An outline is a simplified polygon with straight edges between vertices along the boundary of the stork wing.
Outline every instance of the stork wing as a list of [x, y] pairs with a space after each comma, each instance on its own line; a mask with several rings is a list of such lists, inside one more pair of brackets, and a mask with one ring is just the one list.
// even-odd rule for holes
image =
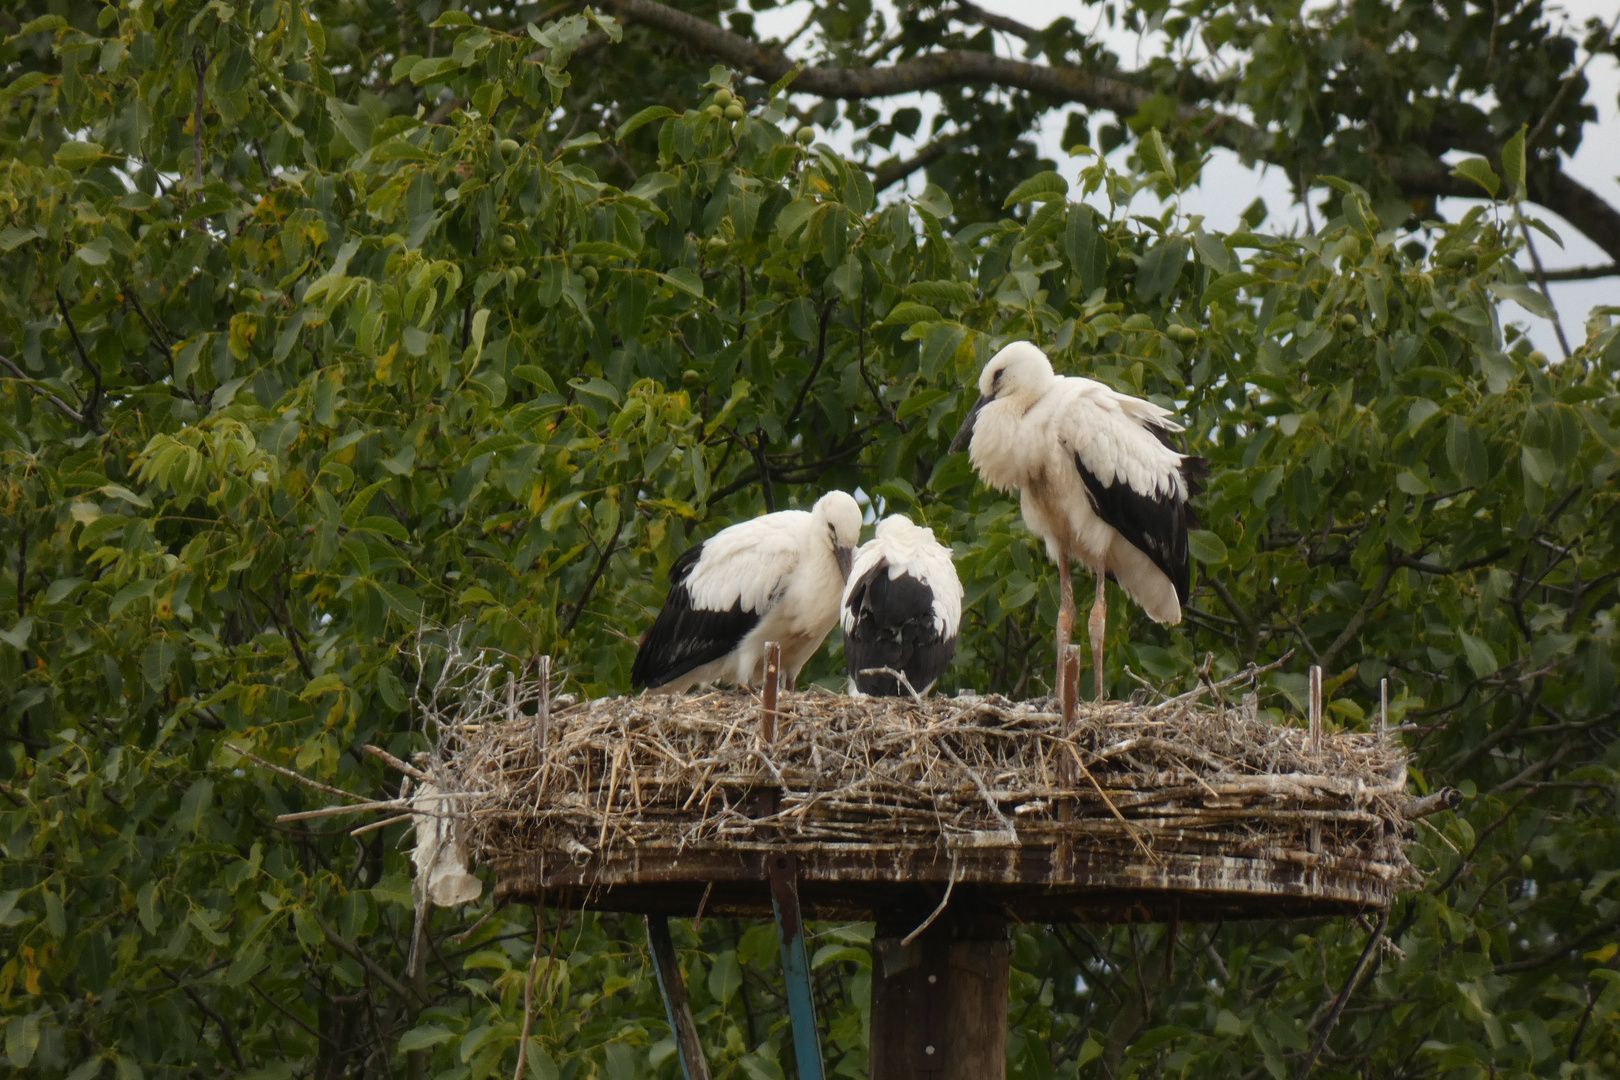
[[631, 673], [633, 686], [660, 686], [732, 652], [780, 598], [789, 577], [798, 564], [804, 528], [810, 515], [800, 512], [782, 512], [740, 523], [685, 551], [670, 568], [671, 590], [666, 602], [641, 642]]
[[1198, 524], [1186, 502], [1197, 491], [1205, 460], [1181, 455], [1167, 445], [1169, 432], [1182, 430], [1160, 406], [1119, 393], [1093, 380], [1072, 380], [1089, 385], [1079, 387], [1063, 413], [1061, 439], [1071, 453], [1094, 511], [1170, 579], [1180, 603], [1186, 602], [1191, 581], [1187, 531]]

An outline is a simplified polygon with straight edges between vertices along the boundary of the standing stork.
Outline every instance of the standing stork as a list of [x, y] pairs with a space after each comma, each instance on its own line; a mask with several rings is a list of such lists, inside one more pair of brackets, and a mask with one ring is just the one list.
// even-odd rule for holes
[[724, 680], [745, 687], [762, 680], [765, 642], [777, 641], [781, 649], [781, 676], [788, 689], [838, 619], [838, 605], [862, 523], [861, 509], [849, 494], [837, 490], [824, 495], [810, 511], [779, 511], [733, 525], [684, 552], [671, 566], [671, 593], [641, 643], [631, 672], [633, 686], [677, 694], [693, 686]]
[[964, 594], [948, 548], [938, 542], [929, 528], [919, 526], [903, 515], [891, 515], [877, 525], [874, 538], [859, 548], [843, 595], [841, 621], [845, 636], [845, 654], [852, 685], [863, 694], [895, 696], [902, 692], [900, 679], [887, 672], [899, 672], [915, 694], [925, 693], [947, 667], [954, 653]]
[[950, 449], [969, 443], [972, 466], [986, 483], [1001, 491], [1019, 490], [1024, 523], [1045, 543], [1060, 572], [1060, 609], [1057, 631], [1060, 692], [1063, 654], [1074, 628], [1075, 610], [1070, 578], [1070, 559], [1080, 559], [1096, 577], [1096, 598], [1089, 619], [1097, 698], [1103, 697], [1103, 641], [1106, 622], [1105, 576], [1112, 575], [1129, 596], [1159, 624], [1178, 624], [1189, 590], [1190, 568], [1187, 533], [1198, 522], [1187, 504], [1207, 471], [1206, 459], [1180, 454], [1167, 445], [1169, 435], [1183, 430], [1167, 410], [1088, 378], [1056, 376], [1047, 355], [1028, 341], [1006, 345], [985, 366], [979, 380], [980, 398], [966, 418]]

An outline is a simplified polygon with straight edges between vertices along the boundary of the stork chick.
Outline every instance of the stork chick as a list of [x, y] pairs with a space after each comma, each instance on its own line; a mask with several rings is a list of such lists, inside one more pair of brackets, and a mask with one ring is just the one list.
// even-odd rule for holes
[[1070, 578], [1070, 559], [1078, 559], [1093, 570], [1097, 595], [1089, 619], [1097, 698], [1103, 695], [1103, 644], [1106, 621], [1105, 577], [1109, 575], [1159, 624], [1178, 624], [1189, 590], [1190, 568], [1187, 532], [1198, 523], [1188, 504], [1208, 469], [1206, 459], [1180, 454], [1167, 445], [1169, 436], [1183, 429], [1164, 408], [1089, 379], [1056, 375], [1047, 356], [1030, 342], [1013, 342], [994, 355], [979, 376], [980, 396], [951, 445], [953, 451], [969, 443], [970, 460], [983, 481], [1000, 491], [1019, 491], [1024, 524], [1044, 542], [1060, 573], [1060, 607], [1057, 630], [1059, 693], [1062, 687], [1062, 658], [1076, 618]]
[[848, 493], [833, 490], [822, 497], [810, 511], [780, 511], [732, 525], [684, 552], [671, 566], [669, 596], [641, 643], [630, 675], [634, 686], [674, 693], [721, 680], [745, 687], [762, 681], [765, 642], [780, 643], [782, 684], [789, 689], [838, 619], [838, 605], [862, 523], [861, 509]]
[[845, 655], [852, 686], [863, 694], [894, 696], [903, 693], [900, 679], [880, 669], [903, 674], [912, 692], [924, 694], [948, 666], [955, 649], [964, 593], [948, 548], [938, 542], [929, 528], [919, 526], [903, 515], [891, 515], [877, 525], [874, 538], [859, 548], [843, 595], [841, 621], [845, 636]]

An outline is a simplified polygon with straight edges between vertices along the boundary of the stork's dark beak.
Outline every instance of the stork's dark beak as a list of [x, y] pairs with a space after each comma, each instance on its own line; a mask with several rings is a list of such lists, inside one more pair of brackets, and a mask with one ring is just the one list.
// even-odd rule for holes
[[981, 396], [970, 411], [949, 448], [949, 452], [953, 453], [961, 449], [968, 444], [973, 435], [978, 414], [993, 398]]
[[834, 545], [834, 554], [843, 579], [847, 582], [852, 566], [852, 548], [840, 545]]

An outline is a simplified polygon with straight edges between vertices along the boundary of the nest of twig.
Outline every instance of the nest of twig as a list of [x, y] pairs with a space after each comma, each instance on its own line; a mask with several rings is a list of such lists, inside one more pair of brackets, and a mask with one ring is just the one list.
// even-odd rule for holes
[[586, 867], [672, 855], [700, 866], [703, 854], [789, 849], [801, 853], [931, 847], [948, 857], [965, 849], [1085, 848], [1146, 864], [1171, 856], [1323, 860], [1391, 888], [1410, 873], [1401, 848], [1411, 810], [1403, 751], [1378, 734], [1338, 733], [1313, 741], [1306, 730], [1263, 720], [1236, 680], [1160, 702], [1081, 704], [1068, 724], [1050, 699], [1016, 703], [997, 697], [855, 698], [814, 690], [780, 696], [773, 738], [767, 739], [760, 697], [747, 691], [575, 701], [551, 698], [540, 678], [514, 679], [492, 659], [465, 658], [457, 676], [418, 696], [418, 705], [439, 732], [435, 782], [457, 796], [473, 858], [496, 863], [540, 855]]

